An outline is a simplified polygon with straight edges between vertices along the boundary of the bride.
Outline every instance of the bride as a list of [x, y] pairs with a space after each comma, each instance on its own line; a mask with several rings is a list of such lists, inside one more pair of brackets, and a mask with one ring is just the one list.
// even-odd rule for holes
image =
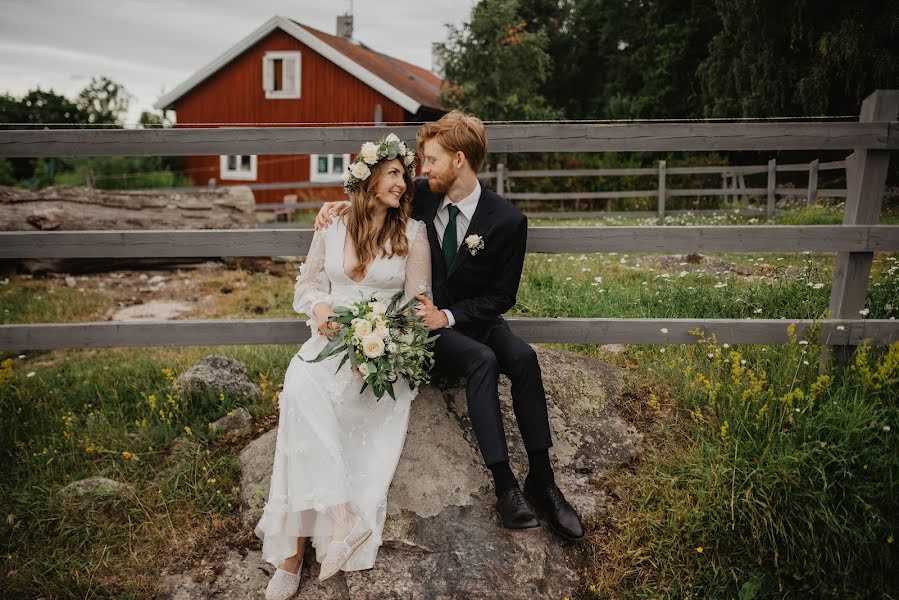
[[360, 394], [363, 378], [346, 362], [338, 372], [339, 356], [312, 363], [339, 325], [328, 320], [333, 307], [372, 297], [385, 302], [401, 290], [407, 299], [430, 289], [431, 271], [430, 253], [425, 224], [409, 218], [413, 193], [414, 155], [393, 133], [377, 143], [365, 143], [343, 182], [352, 202], [349, 212], [326, 229], [314, 234], [307, 258], [296, 281], [293, 309], [310, 316], [312, 334], [289, 364], [279, 398], [279, 422], [269, 498], [254, 533], [263, 540], [263, 558], [277, 568], [266, 590], [266, 599], [287, 600], [297, 591], [306, 541], [310, 537], [320, 566], [320, 581], [340, 572], [373, 568], [386, 515], [387, 492], [404, 445], [411, 403], [417, 392], [401, 379], [394, 383], [395, 397], [377, 401], [370, 387]]

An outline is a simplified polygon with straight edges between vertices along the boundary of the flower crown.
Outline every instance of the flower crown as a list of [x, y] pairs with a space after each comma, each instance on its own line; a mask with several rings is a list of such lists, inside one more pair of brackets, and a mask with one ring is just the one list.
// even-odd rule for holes
[[410, 177], [415, 178], [415, 152], [406, 146], [395, 134], [391, 133], [376, 143], [370, 142], [363, 144], [357, 157], [343, 175], [344, 187], [345, 192], [351, 195], [358, 187], [361, 182], [367, 179], [371, 174], [370, 168], [382, 160], [392, 160], [398, 158], [402, 161]]

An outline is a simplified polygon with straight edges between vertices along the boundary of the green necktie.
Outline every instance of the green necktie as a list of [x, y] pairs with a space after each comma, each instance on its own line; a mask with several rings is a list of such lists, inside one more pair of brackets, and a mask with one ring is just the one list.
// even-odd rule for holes
[[449, 270], [457, 252], [457, 225], [456, 218], [461, 209], [451, 203], [448, 207], [449, 215], [449, 220], [444, 232], [442, 249], [447, 270]]

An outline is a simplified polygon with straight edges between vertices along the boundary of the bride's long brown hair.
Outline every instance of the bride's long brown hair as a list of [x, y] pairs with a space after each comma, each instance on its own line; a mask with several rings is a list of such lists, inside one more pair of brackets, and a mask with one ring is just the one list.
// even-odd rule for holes
[[[375, 203], [379, 202], [374, 191], [383, 175], [386, 165], [394, 161], [383, 160], [371, 167], [372, 175], [361, 183], [350, 197], [351, 205], [347, 215], [347, 229], [353, 244], [358, 263], [350, 272], [353, 280], [364, 274], [369, 264], [382, 252], [388, 258], [395, 256], [406, 257], [409, 249], [406, 234], [406, 225], [410, 215], [414, 189], [412, 179], [400, 159], [399, 161], [407, 188], [400, 199], [399, 208], [388, 207], [383, 227], [378, 230], [374, 227], [371, 217]], [[389, 251], [386, 244], [387, 240], [391, 241]]]

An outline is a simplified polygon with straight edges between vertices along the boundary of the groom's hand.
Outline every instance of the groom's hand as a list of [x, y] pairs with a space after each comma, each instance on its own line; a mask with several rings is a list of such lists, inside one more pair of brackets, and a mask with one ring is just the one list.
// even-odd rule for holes
[[416, 309], [418, 315], [422, 317], [425, 325], [432, 331], [438, 329], [449, 327], [449, 322], [445, 313], [434, 305], [431, 299], [426, 296], [420, 294], [415, 296], [420, 302]]
[[349, 209], [350, 203], [347, 201], [338, 201], [334, 202], [325, 202], [316, 217], [314, 225], [315, 230], [323, 230], [331, 224], [333, 217], [342, 215]]

